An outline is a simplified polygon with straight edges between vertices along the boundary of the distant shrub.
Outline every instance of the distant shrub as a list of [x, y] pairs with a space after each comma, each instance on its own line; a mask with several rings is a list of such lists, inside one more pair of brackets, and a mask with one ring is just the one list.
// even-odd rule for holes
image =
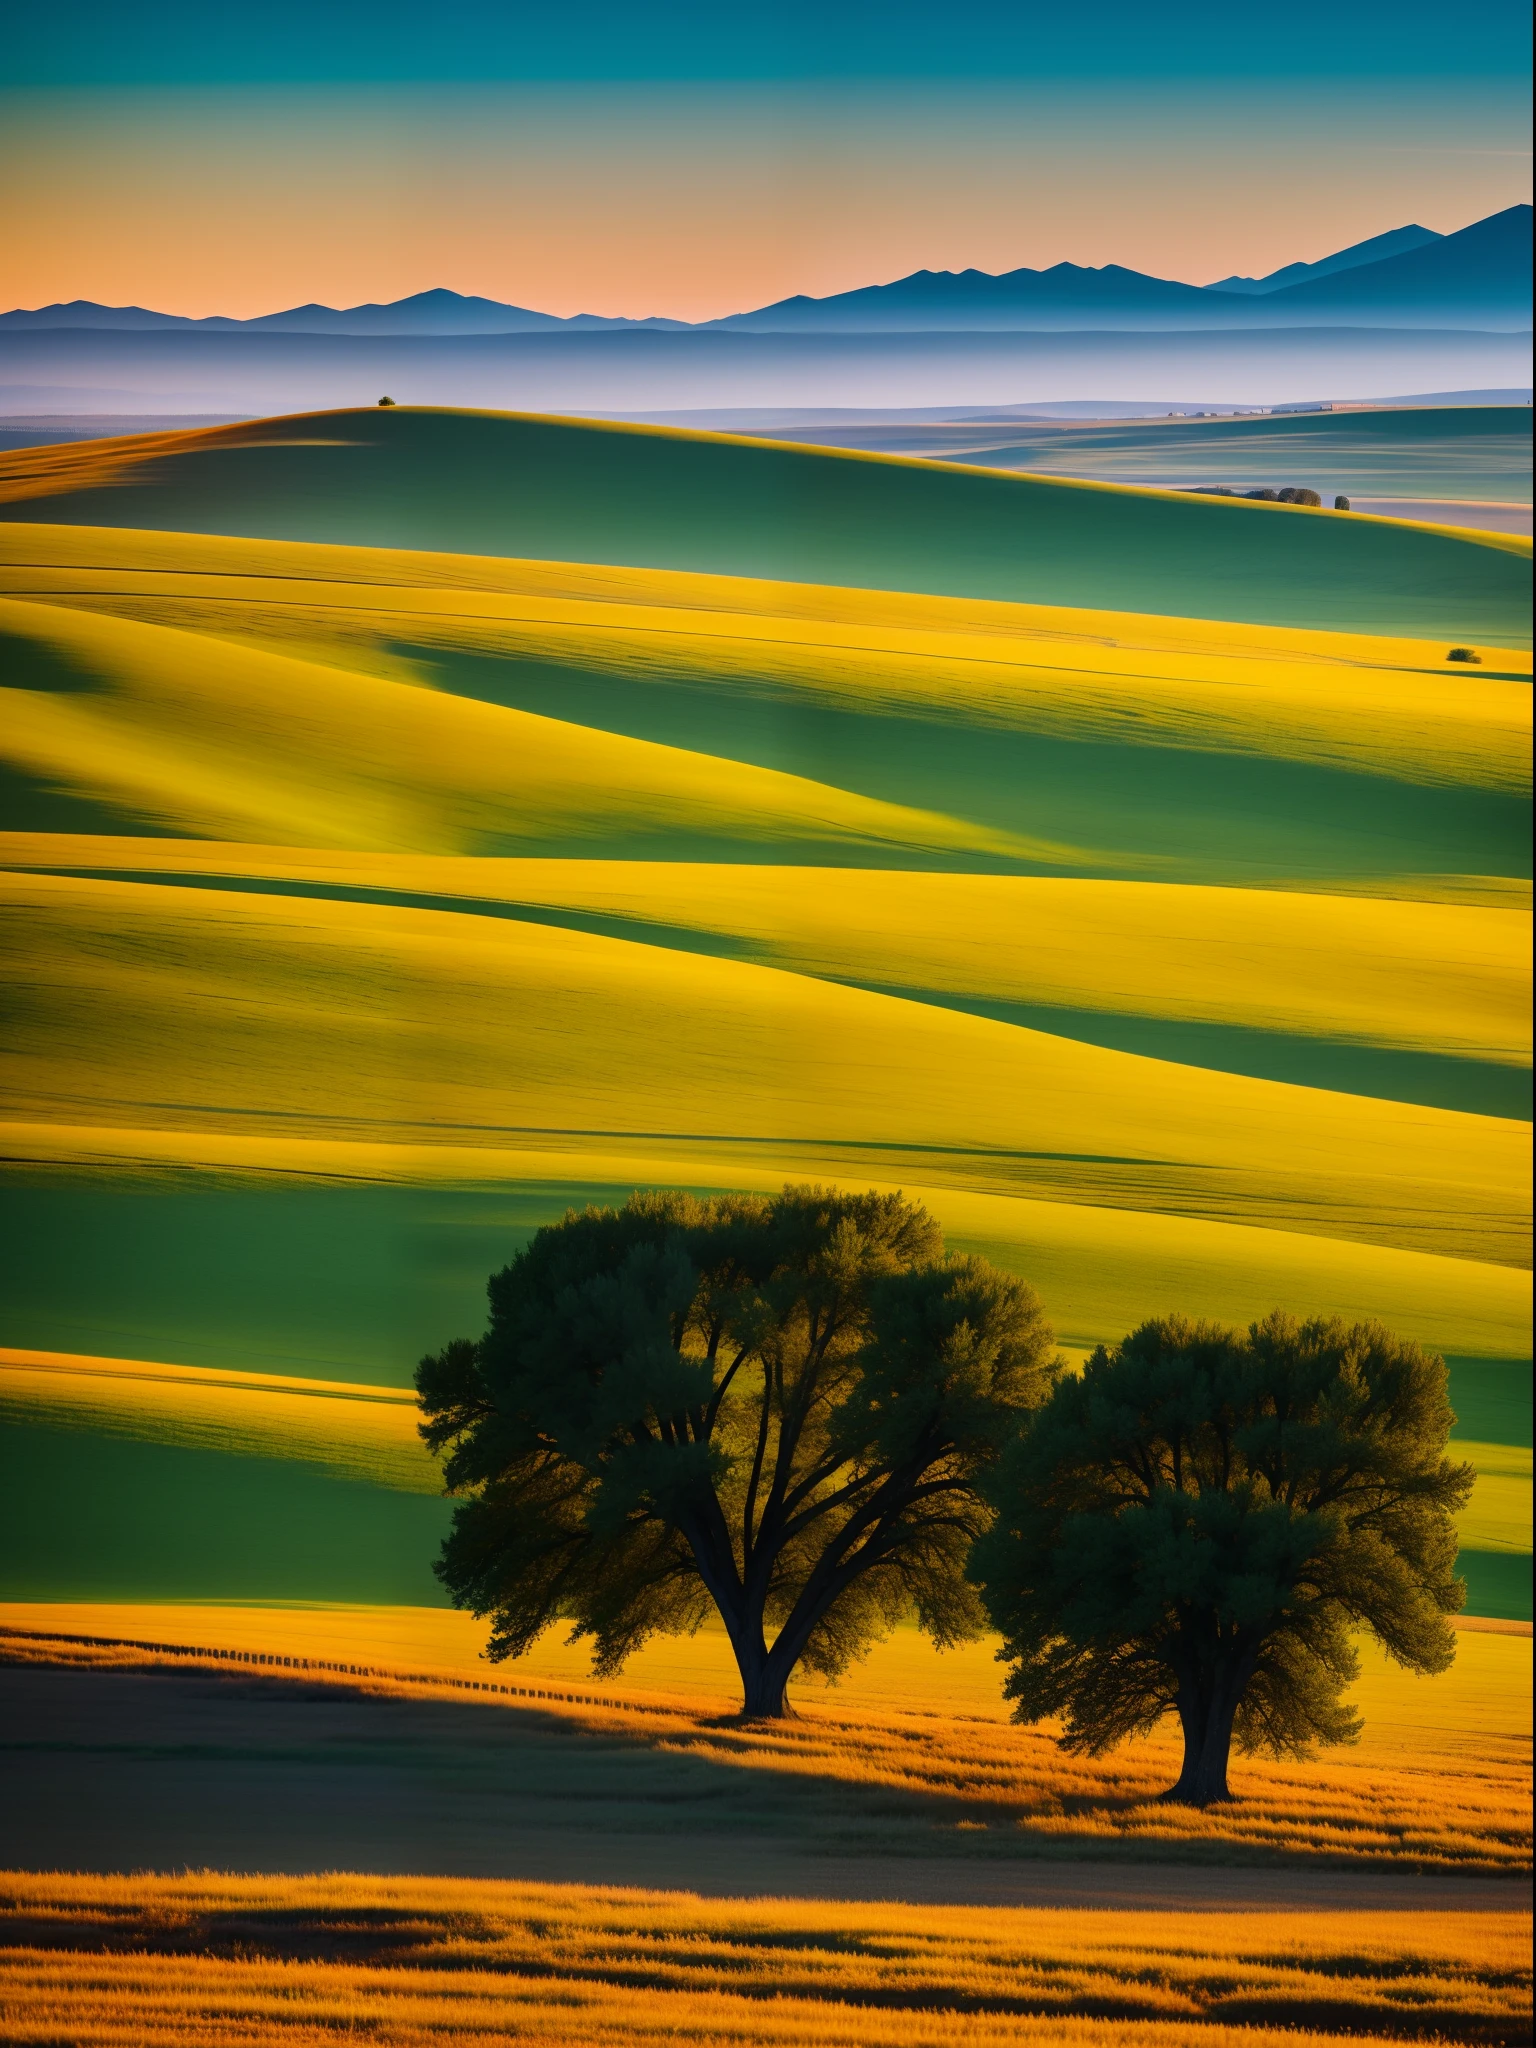
[[1348, 496], [1336, 495], [1334, 502], [1334, 509], [1348, 512], [1351, 508]]
[[1477, 665], [1481, 665], [1481, 657], [1473, 649], [1465, 647], [1452, 647], [1445, 658], [1449, 661]]
[[1252, 500], [1275, 502], [1279, 494], [1274, 489], [1266, 488], [1261, 488], [1246, 492], [1246, 497]]
[[1321, 499], [1316, 491], [1303, 487], [1283, 487], [1276, 495], [1279, 502], [1304, 506], [1321, 507]]
[[379, 407], [384, 408], [393, 407], [396, 403], [392, 397], [388, 396], [381, 396], [377, 402]]

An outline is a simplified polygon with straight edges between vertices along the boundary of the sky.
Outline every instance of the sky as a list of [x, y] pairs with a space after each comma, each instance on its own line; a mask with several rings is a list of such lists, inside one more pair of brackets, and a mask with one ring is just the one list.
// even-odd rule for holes
[[1286, 4], [1092, 7], [788, 0], [783, 5], [524, 6], [192, 5], [189, 0], [63, 0], [14, 14], [0, 61], [0, 202], [8, 223], [0, 305], [37, 305], [80, 297], [196, 315], [387, 300], [438, 285], [547, 310], [696, 319], [931, 269], [1114, 262], [1196, 284], [1312, 258], [1411, 220], [1445, 232], [1531, 196], [1527, 13], [1497, 0], [1459, 6]]

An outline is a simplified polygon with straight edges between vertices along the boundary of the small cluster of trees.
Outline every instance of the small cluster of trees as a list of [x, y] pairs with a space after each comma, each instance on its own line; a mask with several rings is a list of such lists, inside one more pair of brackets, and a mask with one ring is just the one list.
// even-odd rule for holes
[[1284, 1754], [1351, 1738], [1359, 1723], [1341, 1700], [1357, 1669], [1350, 1637], [1364, 1626], [1408, 1669], [1443, 1670], [1455, 1652], [1448, 1618], [1462, 1603], [1452, 1514], [1469, 1496], [1473, 1472], [1444, 1456], [1451, 1418], [1444, 1363], [1377, 1326], [1271, 1316], [1244, 1332], [1170, 1317], [1152, 1320], [1072, 1374], [1029, 1285], [978, 1257], [946, 1255], [935, 1220], [905, 1196], [791, 1187], [772, 1197], [646, 1193], [543, 1229], [490, 1285], [489, 1331], [421, 1362], [422, 1433], [460, 1501], [436, 1571], [456, 1603], [492, 1620], [491, 1658], [521, 1655], [553, 1621], [592, 1641], [597, 1673], [611, 1676], [651, 1634], [693, 1631], [714, 1611], [733, 1645], [747, 1717], [783, 1716], [790, 1674], [802, 1667], [833, 1679], [901, 1618], [913, 1616], [941, 1648], [996, 1628], [1020, 1720], [1061, 1717], [1067, 1747], [1096, 1753], [1174, 1713], [1185, 1732], [1184, 1766], [1170, 1797], [1202, 1804], [1225, 1797], [1230, 1744]]
[[[1197, 494], [1226, 496], [1234, 498], [1317, 507], [1321, 507], [1322, 499], [1318, 492], [1307, 487], [1256, 488], [1242, 491], [1232, 487], [1203, 486], [1195, 487]], [[1335, 497], [1335, 509], [1349, 509], [1348, 498]]]

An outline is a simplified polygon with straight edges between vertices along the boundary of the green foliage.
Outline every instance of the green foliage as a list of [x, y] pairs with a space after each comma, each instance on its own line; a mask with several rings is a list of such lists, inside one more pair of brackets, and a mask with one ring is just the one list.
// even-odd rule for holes
[[446, 1453], [446, 1482], [462, 1498], [437, 1572], [457, 1604], [493, 1618], [492, 1657], [518, 1656], [556, 1619], [593, 1638], [596, 1669], [611, 1674], [653, 1633], [694, 1630], [714, 1604], [731, 1635], [749, 1712], [782, 1713], [785, 1682], [798, 1663], [833, 1677], [907, 1611], [942, 1644], [977, 1633], [984, 1620], [964, 1559], [988, 1519], [975, 1482], [1051, 1382], [1052, 1338], [1031, 1288], [974, 1257], [945, 1258], [938, 1225], [905, 1197], [788, 1187], [776, 1198], [637, 1193], [619, 1210], [592, 1208], [545, 1229], [490, 1284], [490, 1330], [422, 1362], [417, 1378], [428, 1445]]
[[1445, 659], [1454, 662], [1481, 665], [1481, 657], [1474, 649], [1463, 646], [1450, 648]]
[[394, 407], [396, 403], [392, 397], [386, 395], [379, 398], [377, 402], [378, 406], [382, 408], [390, 408]]
[[1224, 1797], [1231, 1737], [1244, 1749], [1304, 1756], [1312, 1744], [1354, 1740], [1360, 1724], [1341, 1696], [1358, 1671], [1351, 1633], [1364, 1625], [1405, 1668], [1434, 1673], [1452, 1662], [1455, 1637], [1446, 1618], [1462, 1605], [1452, 1514], [1468, 1500], [1474, 1471], [1444, 1457], [1451, 1416], [1445, 1364], [1376, 1324], [1303, 1323], [1276, 1312], [1244, 1332], [1172, 1317], [1144, 1323], [1110, 1352], [1100, 1346], [1079, 1378], [1062, 1379], [1006, 1451], [987, 1484], [999, 1517], [975, 1548], [971, 1568], [1013, 1668], [1006, 1689], [1023, 1721], [1062, 1715], [1066, 1747], [1095, 1754], [1177, 1712], [1185, 1734], [1185, 1766], [1172, 1796], [1201, 1802]]
[[1350, 499], [1346, 496], [1339, 494], [1334, 497], [1334, 510], [1348, 511], [1351, 509]]

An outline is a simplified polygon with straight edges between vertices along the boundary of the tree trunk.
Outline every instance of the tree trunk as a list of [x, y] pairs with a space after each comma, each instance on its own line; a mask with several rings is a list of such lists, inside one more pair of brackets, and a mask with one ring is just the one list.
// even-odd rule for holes
[[791, 1713], [786, 1697], [787, 1682], [793, 1662], [768, 1650], [759, 1630], [742, 1640], [733, 1631], [732, 1639], [743, 1692], [742, 1718], [748, 1720], [788, 1718]]
[[770, 1666], [766, 1664], [750, 1685], [743, 1676], [743, 1705], [741, 1719], [747, 1720], [791, 1718], [791, 1710], [786, 1699], [786, 1680]]
[[1179, 1709], [1184, 1737], [1184, 1756], [1179, 1782], [1162, 1795], [1163, 1800], [1202, 1807], [1230, 1800], [1227, 1772], [1237, 1701], [1228, 1686], [1219, 1683], [1185, 1706], [1181, 1700]]

